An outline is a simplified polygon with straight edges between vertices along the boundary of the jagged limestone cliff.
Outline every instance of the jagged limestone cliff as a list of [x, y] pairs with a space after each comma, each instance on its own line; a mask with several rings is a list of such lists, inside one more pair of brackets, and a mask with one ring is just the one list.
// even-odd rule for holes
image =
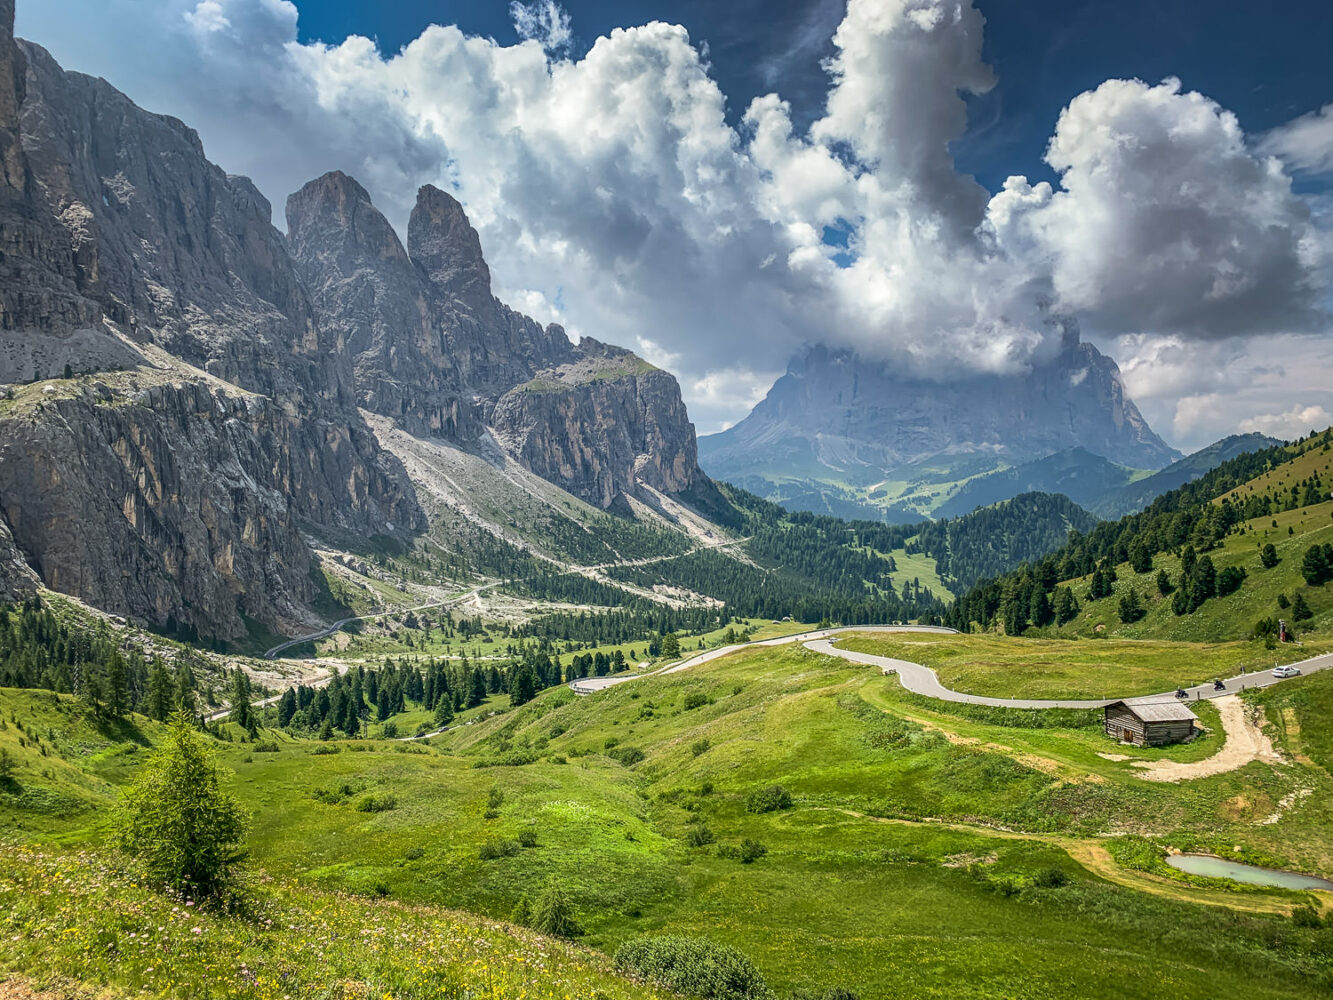
[[588, 339], [573, 345], [559, 325], [542, 326], [495, 298], [479, 238], [455, 198], [431, 186], [422, 187], [410, 218], [406, 250], [359, 183], [337, 171], [312, 181], [288, 199], [289, 246], [314, 298], [321, 328], [339, 331], [353, 357], [358, 395], [363, 408], [391, 418], [409, 433], [471, 444], [490, 428], [497, 442], [536, 474], [605, 509], [622, 494], [635, 494], [640, 482], [674, 495], [712, 487], [698, 469], [694, 433], [674, 378], [626, 351]]
[[[13, 0], [0, 0], [0, 151], [6, 177], [0, 205], [2, 335], [0, 369], [11, 386], [0, 406], [0, 507], [15, 551], [43, 583], [105, 608], [155, 623], [191, 625], [204, 635], [230, 639], [245, 634], [247, 616], [279, 629], [309, 616], [304, 607], [315, 591], [303, 526], [319, 532], [390, 533], [421, 524], [409, 485], [356, 411], [352, 372], [336, 334], [321, 330], [263, 198], [248, 180], [228, 176], [206, 159], [196, 133], [174, 119], [144, 112], [104, 81], [63, 71], [43, 49], [12, 40]], [[6, 590], [23, 583], [0, 552]]]

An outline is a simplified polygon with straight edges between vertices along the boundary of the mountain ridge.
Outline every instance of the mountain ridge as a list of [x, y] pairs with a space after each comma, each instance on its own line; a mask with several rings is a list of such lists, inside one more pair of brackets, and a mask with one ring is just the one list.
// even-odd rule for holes
[[[1124, 390], [1116, 364], [1069, 328], [1056, 358], [1015, 376], [980, 376], [947, 384], [898, 375], [888, 364], [866, 364], [850, 351], [815, 347], [798, 356], [749, 415], [729, 430], [700, 438], [701, 461], [712, 476], [738, 481], [753, 490], [770, 482], [769, 496], [778, 495], [784, 482], [794, 489], [846, 486], [847, 498], [901, 518], [930, 513], [960, 482], [1004, 465], [1036, 460], [1071, 447], [1084, 447], [1115, 462], [1138, 468], [1160, 468], [1181, 457], [1152, 431]], [[898, 495], [885, 486], [900, 481]]]

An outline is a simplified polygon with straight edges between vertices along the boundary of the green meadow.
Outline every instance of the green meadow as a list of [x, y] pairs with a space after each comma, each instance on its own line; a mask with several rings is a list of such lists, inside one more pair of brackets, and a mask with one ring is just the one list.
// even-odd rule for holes
[[[1330, 929], [1296, 927], [1286, 913], [1321, 894], [1245, 889], [1115, 862], [1145, 845], [1154, 859], [1168, 848], [1212, 850], [1298, 870], [1333, 872], [1327, 716], [1333, 677], [1314, 674], [1260, 695], [1275, 738], [1293, 759], [1285, 768], [1253, 763], [1231, 773], [1170, 786], [1145, 782], [1101, 734], [1095, 713], [981, 712], [918, 698], [875, 670], [790, 646], [749, 649], [688, 671], [637, 680], [582, 699], [555, 688], [515, 710], [496, 697], [429, 742], [297, 740], [270, 730], [256, 742], [216, 744], [254, 821], [248, 843], [253, 871], [272, 881], [274, 907], [325, 908], [353, 927], [403, 926], [403, 939], [416, 941], [436, 919], [476, 936], [509, 935], [503, 954], [522, 954], [532, 935], [503, 924], [518, 902], [555, 881], [571, 895], [586, 933], [567, 955], [576, 990], [596, 978], [600, 955], [639, 935], [670, 932], [723, 940], [749, 955], [781, 997], [796, 988], [845, 987], [864, 997], [1216, 996], [1304, 997], [1330, 985]], [[158, 731], [143, 719], [106, 732], [72, 699], [34, 692], [5, 691], [0, 747], [21, 756], [2, 803], [9, 836], [54, 865], [79, 848], [103, 852], [110, 806]], [[63, 913], [89, 936], [108, 933], [95, 898], [77, 884], [34, 899], [17, 854], [0, 862], [0, 886], [14, 920], [47, 927]], [[284, 949], [309, 956], [320, 946], [303, 917], [260, 940], [249, 926], [218, 917], [217, 934], [277, 970]], [[127, 950], [115, 968], [86, 961], [68, 967], [119, 995], [142, 995], [149, 960]], [[339, 960], [388, 996], [416, 996], [410, 983], [354, 948]], [[1216, 716], [1200, 713], [1212, 732], [1189, 746], [1133, 753], [1136, 759], [1198, 760], [1220, 746]], [[972, 656], [1032, 657], [1032, 643], [970, 636]], [[40, 952], [8, 935], [0, 947], [6, 969], [35, 973]], [[754, 812], [753, 795], [776, 784], [789, 792], [790, 806]], [[109, 884], [126, 884], [113, 861], [101, 861]], [[201, 967], [222, 961], [220, 952], [199, 952]], [[443, 970], [452, 945], [432, 944]], [[742, 860], [747, 840], [763, 847], [757, 858]], [[336, 995], [322, 978], [308, 995]], [[183, 957], [171, 967], [179, 982], [189, 969]], [[235, 995], [269, 996], [251, 982]]]

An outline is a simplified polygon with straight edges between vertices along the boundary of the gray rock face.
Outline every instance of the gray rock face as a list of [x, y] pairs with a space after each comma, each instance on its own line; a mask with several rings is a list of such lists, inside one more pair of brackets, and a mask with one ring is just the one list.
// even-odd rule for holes
[[427, 285], [387, 220], [372, 204], [362, 185], [338, 171], [311, 182], [287, 200], [288, 240], [293, 258], [311, 292], [322, 329], [336, 334], [353, 365], [356, 390], [361, 406], [373, 412], [393, 417], [411, 434], [473, 441], [483, 429], [445, 337], [436, 332]]
[[638, 480], [669, 494], [683, 494], [704, 478], [698, 471], [695, 437], [675, 378], [626, 351], [585, 338], [578, 346], [579, 360], [540, 372], [534, 379], [507, 392], [496, 404], [491, 419], [498, 441], [535, 473], [602, 507], [609, 507], [620, 492], [634, 492], [633, 485]]
[[1152, 431], [1124, 390], [1116, 365], [1090, 345], [1070, 336], [1058, 358], [1019, 377], [990, 376], [942, 384], [899, 377], [888, 365], [871, 365], [850, 354], [817, 347], [798, 357], [751, 414], [732, 428], [700, 443], [709, 472], [722, 478], [781, 473], [786, 463], [801, 463], [800, 474], [808, 476], [820, 468], [834, 475], [862, 478], [942, 455], [989, 455], [1011, 462], [1027, 461], [1077, 446], [1126, 466], [1157, 469], [1180, 456]]
[[[196, 133], [174, 119], [144, 112], [103, 81], [63, 71], [42, 48], [12, 40], [13, 3], [0, 0], [0, 152], [6, 174], [0, 197], [0, 304], [7, 371], [20, 370], [23, 358], [65, 358], [77, 377], [21, 387], [0, 405], [0, 506], [16, 549], [45, 584], [114, 611], [164, 625], [173, 620], [222, 639], [245, 634], [245, 615], [280, 629], [301, 616], [313, 590], [310, 555], [300, 529], [365, 535], [417, 528], [423, 521], [403, 472], [383, 453], [356, 409], [353, 372], [337, 331], [320, 329], [310, 299], [270, 218], [270, 206], [247, 179], [228, 176], [206, 159]], [[0, 577], [10, 574], [0, 538]]]
[[695, 437], [674, 378], [628, 352], [587, 339], [573, 346], [559, 325], [543, 326], [496, 300], [478, 236], [455, 198], [429, 185], [421, 189], [409, 223], [407, 250], [359, 184], [337, 172], [311, 182], [288, 199], [289, 246], [303, 277], [312, 290], [321, 328], [338, 331], [354, 360], [358, 398], [364, 408], [391, 418], [410, 433], [472, 443], [489, 427], [501, 445], [538, 475], [605, 509], [622, 493], [636, 493], [639, 480], [672, 495], [711, 485], [698, 470]]

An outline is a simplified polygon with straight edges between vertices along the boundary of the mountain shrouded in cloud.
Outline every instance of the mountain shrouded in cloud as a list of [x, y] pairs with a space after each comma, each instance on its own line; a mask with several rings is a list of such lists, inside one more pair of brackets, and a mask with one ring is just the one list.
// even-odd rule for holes
[[[1153, 392], [1155, 382], [1134, 376], [1141, 360], [1162, 345], [1207, 343], [1324, 329], [1322, 240], [1278, 159], [1254, 150], [1233, 115], [1179, 84], [1115, 80], [1070, 99], [1046, 151], [1057, 185], [1014, 178], [995, 196], [955, 168], [949, 149], [968, 127], [964, 95], [985, 93], [996, 80], [982, 56], [983, 12], [961, 0], [851, 0], [835, 34], [824, 110], [808, 128], [797, 128], [781, 94], [759, 97], [733, 126], [701, 46], [681, 27], [658, 22], [612, 31], [572, 58], [567, 14], [550, 2], [514, 5], [524, 42], [508, 46], [434, 25], [395, 55], [356, 35], [337, 45], [298, 41], [298, 8], [284, 0], [161, 0], [126, 45], [155, 43], [157, 72], [173, 82], [162, 98], [190, 109], [214, 155], [278, 197], [334, 165], [358, 176], [400, 232], [411, 207], [402, 194], [429, 182], [456, 193], [477, 228], [503, 297], [543, 320], [632, 345], [679, 373], [696, 417], [705, 428], [743, 415], [754, 388], [806, 345], [823, 344], [936, 381], [1027, 371], [1055, 359], [1062, 341], [1054, 318], [1068, 314], [1118, 356], [1132, 392]], [[1164, 390], [1154, 412], [1171, 415], [1176, 398], [1218, 391], [1198, 378], [1188, 388]]]

